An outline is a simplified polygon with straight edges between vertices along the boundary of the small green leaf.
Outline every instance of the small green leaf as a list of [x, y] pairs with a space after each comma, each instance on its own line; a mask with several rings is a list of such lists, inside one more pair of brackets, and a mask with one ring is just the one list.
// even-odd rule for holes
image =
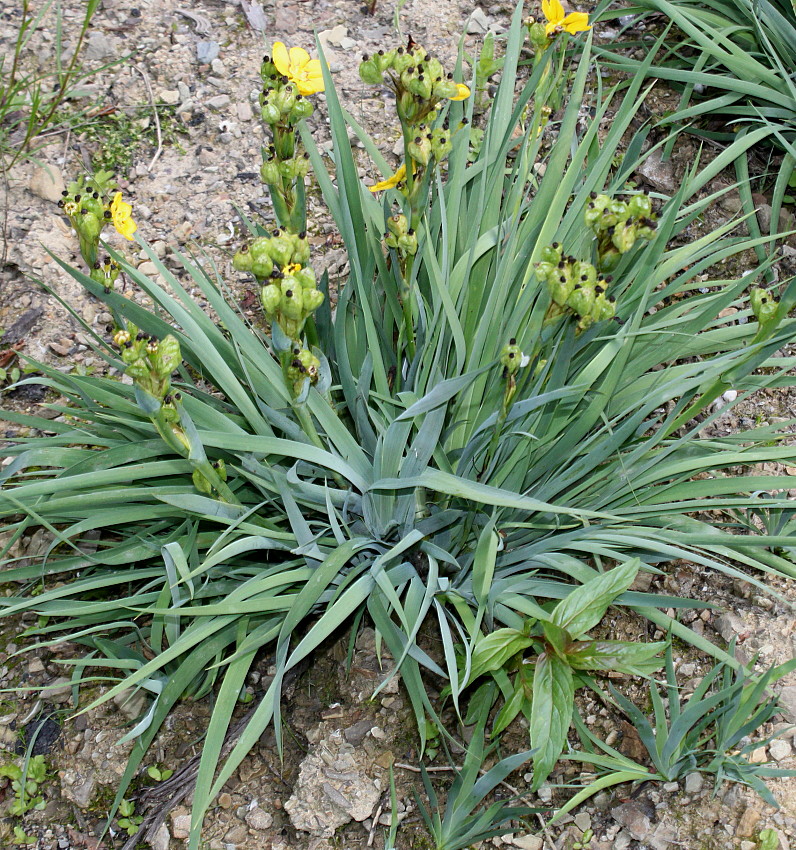
[[620, 595], [630, 587], [638, 571], [639, 559], [633, 559], [590, 580], [573, 591], [556, 605], [550, 621], [568, 631], [573, 638], [578, 638], [592, 628], [601, 620], [610, 604]]
[[473, 650], [471, 674], [468, 680], [468, 685], [485, 673], [497, 670], [505, 665], [514, 655], [531, 646], [533, 640], [516, 629], [503, 628], [479, 639]]
[[570, 644], [567, 650], [567, 660], [572, 668], [578, 670], [611, 670], [633, 675], [648, 677], [662, 666], [663, 661], [654, 657], [666, 647], [666, 642], [643, 644], [618, 641], [586, 641]]
[[568, 654], [567, 647], [570, 641], [570, 637], [566, 630], [549, 622], [543, 622], [542, 625], [544, 636], [547, 642], [561, 659], [567, 661]]
[[536, 791], [553, 769], [564, 747], [572, 715], [574, 700], [574, 682], [571, 668], [557, 656], [544, 653], [537, 660], [534, 674], [533, 703], [531, 712], [530, 735], [531, 748], [535, 751], [532, 790]]
[[759, 834], [757, 843], [758, 847], [757, 850], [776, 850], [779, 846], [779, 836], [775, 829], [769, 828], [765, 828]]

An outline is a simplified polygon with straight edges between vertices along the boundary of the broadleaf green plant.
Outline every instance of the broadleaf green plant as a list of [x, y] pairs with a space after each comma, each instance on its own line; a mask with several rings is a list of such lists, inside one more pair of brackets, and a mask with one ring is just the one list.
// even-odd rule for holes
[[578, 671], [614, 671], [633, 676], [649, 676], [663, 664], [654, 657], [666, 646], [666, 642], [640, 643], [588, 639], [586, 633], [600, 622], [611, 604], [630, 587], [638, 572], [637, 559], [591, 578], [547, 611], [541, 608], [525, 622], [522, 630], [507, 628], [498, 629], [478, 639], [473, 646], [469, 676], [464, 671], [461, 676], [469, 685], [488, 673], [514, 673], [514, 679], [492, 729], [492, 736], [498, 736], [521, 711], [529, 722], [531, 747], [535, 751], [532, 790], [536, 790], [549, 775], [565, 747], [573, 710]]
[[[503, 628], [519, 630], [540, 607], [635, 559], [656, 574], [677, 558], [766, 590], [766, 574], [794, 576], [796, 566], [774, 550], [783, 540], [739, 534], [721, 524], [728, 510], [745, 506], [748, 492], [779, 487], [776, 475], [725, 477], [725, 471], [795, 458], [785, 425], [769, 425], [722, 437], [705, 433], [720, 414], [712, 403], [730, 387], [741, 401], [760, 387], [792, 386], [794, 357], [775, 355], [796, 337], [796, 283], [784, 280], [755, 307], [746, 291], [762, 272], [724, 280], [718, 264], [758, 242], [732, 233], [733, 223], [691, 238], [687, 232], [715, 198], [700, 191], [754, 142], [754, 133], [735, 141], [704, 169], [695, 164], [673, 198], [654, 197], [655, 228], [631, 245], [623, 223], [609, 291], [616, 318], [580, 322], [568, 306], [551, 312], [550, 280], [537, 274], [543, 253], [557, 243], [574, 262], [595, 263], [597, 240], [583, 220], [593, 192], [630, 206], [624, 185], [639, 163], [647, 130], [631, 128], [644, 99], [641, 73], [622, 91], [613, 88], [584, 120], [591, 36], [571, 80], [552, 41], [529, 73], [517, 70], [525, 32], [518, 7], [506, 37], [503, 71], [472, 163], [468, 133], [455, 132], [442, 166], [430, 163], [411, 211], [418, 221], [412, 262], [386, 243], [387, 223], [408, 201], [398, 185], [377, 198], [361, 181], [348, 133], [359, 136], [382, 176], [393, 173], [370, 136], [340, 105], [327, 67], [322, 63], [333, 146], [330, 164], [300, 120], [296, 122], [320, 189], [348, 253], [350, 269], [332, 312], [328, 296], [287, 330], [254, 324], [238, 310], [220, 273], [177, 251], [178, 270], [166, 266], [138, 232], [129, 234], [158, 270], [154, 281], [107, 245], [129, 283], [151, 299], [152, 310], [59, 259], [58, 264], [105, 304], [134, 350], [134, 386], [102, 375], [66, 375], [42, 363], [30, 379], [57, 392], [56, 419], [8, 412], [5, 419], [41, 431], [16, 438], [1, 476], [0, 513], [10, 535], [0, 556], [11, 593], [0, 598], [3, 616], [29, 611], [47, 619], [30, 631], [45, 646], [68, 640], [86, 654], [71, 658], [74, 685], [103, 676], [110, 687], [79, 710], [88, 711], [126, 691], [145, 691], [152, 701], [127, 736], [135, 743], [114, 801], [117, 808], [176, 702], [216, 694], [193, 796], [190, 850], [198, 849], [203, 818], [211, 802], [270, 724], [282, 739], [281, 690], [286, 674], [358, 618], [367, 616], [396, 663], [423, 740], [427, 719], [440, 724], [423, 679], [427, 670], [448, 680], [457, 707], [467, 682], [459, 672], [484, 634]], [[736, 665], [725, 651], [663, 612], [703, 604], [671, 596], [627, 590], [614, 601], [699, 649]], [[225, 738], [249, 672], [266, 652], [277, 672], [222, 764]], [[38, 527], [52, 534], [51, 547], [34, 563], [21, 560], [14, 545]], [[318, 365], [315, 384], [282, 355], [292, 331]], [[471, 119], [472, 97], [440, 103], [434, 130]], [[111, 341], [87, 329], [99, 358], [123, 372], [129, 366]], [[433, 657], [417, 639], [429, 622], [439, 630], [441, 652]], [[566, 105], [552, 121], [545, 101], [549, 93]], [[253, 238], [265, 238], [265, 227], [243, 219]], [[616, 168], [619, 146], [630, 131], [630, 147]], [[297, 222], [303, 180], [295, 177]], [[165, 348], [175, 372], [163, 377]], [[788, 506], [780, 497], [765, 500], [767, 508]], [[213, 319], [189, 293], [200, 293]]]

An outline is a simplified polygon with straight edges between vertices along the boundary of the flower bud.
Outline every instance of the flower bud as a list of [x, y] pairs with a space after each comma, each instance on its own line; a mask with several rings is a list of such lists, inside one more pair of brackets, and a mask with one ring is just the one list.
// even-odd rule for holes
[[540, 257], [542, 262], [554, 265], [558, 265], [562, 258], [562, 246], [558, 243], [553, 243], [552, 245], [543, 247], [540, 252]]
[[304, 291], [299, 285], [298, 287], [292, 278], [286, 278], [281, 281], [281, 291], [280, 310], [286, 317], [295, 321], [301, 321], [305, 318], [304, 305]]
[[452, 145], [449, 131], [441, 129], [435, 129], [432, 134], [431, 147], [433, 155], [437, 162], [442, 162], [448, 155], [452, 149]]
[[409, 224], [405, 215], [401, 213], [388, 217], [386, 224], [389, 231], [396, 236], [404, 235], [407, 232]]
[[310, 246], [305, 232], [301, 235], [293, 233], [286, 234], [292, 245], [292, 250], [291, 263], [303, 265], [309, 261], [310, 253]]
[[238, 271], [251, 272], [253, 265], [253, 257], [248, 245], [243, 245], [233, 258], [233, 268]]
[[205, 476], [203, 475], [199, 469], [195, 469], [192, 474], [192, 481], [196, 489], [201, 493], [207, 495], [212, 495], [212, 486]]
[[281, 186], [281, 178], [279, 164], [275, 159], [271, 159], [262, 163], [260, 170], [260, 176], [264, 184], [271, 186]]
[[537, 50], [545, 50], [549, 44], [549, 40], [546, 33], [546, 28], [542, 23], [533, 21], [528, 27], [528, 36], [530, 44]]
[[272, 97], [272, 102], [279, 110], [281, 116], [288, 117], [295, 105], [296, 101], [296, 92], [292, 85], [288, 85], [276, 92]]
[[162, 379], [170, 376], [179, 366], [182, 361], [179, 342], [173, 335], [169, 334], [158, 344], [154, 359], [155, 371], [158, 377]]
[[268, 243], [267, 252], [272, 260], [280, 267], [286, 266], [291, 262], [294, 250], [293, 242], [287, 237], [281, 235], [270, 237], [267, 241]]
[[587, 226], [593, 229], [597, 229], [600, 223], [604, 211], [610, 203], [610, 198], [606, 195], [593, 195], [584, 213], [584, 219]]
[[363, 82], [372, 85], [377, 85], [382, 83], [382, 73], [379, 62], [374, 57], [361, 62], [359, 66], [359, 75]]
[[778, 306], [778, 301], [766, 290], [760, 287], [752, 287], [749, 292], [750, 305], [753, 313], [758, 322], [762, 324], [770, 320], [776, 313]]
[[[408, 144], [407, 151], [413, 160], [425, 166], [429, 164], [432, 154], [431, 145], [431, 141], [428, 137], [428, 134], [424, 134], [415, 136], [412, 141]], [[421, 127], [420, 130], [425, 130], [425, 127]]]
[[561, 269], [555, 268], [547, 279], [548, 290], [551, 298], [558, 306], [562, 307], [566, 304], [576, 285], [576, 281], [572, 275], [566, 273], [568, 269]]
[[304, 309], [308, 315], [316, 310], [323, 302], [324, 298], [324, 294], [320, 291], [316, 289], [305, 289], [303, 294], [304, 304]]
[[397, 238], [397, 246], [404, 254], [413, 255], [417, 252], [418, 245], [416, 234], [411, 230]]
[[281, 288], [277, 284], [274, 283], [261, 287], [260, 298], [264, 311], [269, 319], [276, 314], [280, 304], [282, 296]]
[[261, 117], [264, 123], [271, 125], [277, 124], [281, 119], [281, 113], [277, 105], [269, 101], [269, 102], [263, 105], [261, 109]]
[[523, 355], [521, 350], [514, 339], [508, 345], [504, 346], [500, 356], [500, 361], [509, 376], [516, 373], [522, 365]]
[[636, 218], [649, 217], [652, 213], [652, 202], [648, 195], [644, 194], [634, 195], [627, 203], [627, 210], [629, 215]]
[[616, 227], [613, 232], [611, 239], [613, 244], [621, 255], [627, 252], [634, 246], [636, 238], [636, 225], [628, 221], [623, 224]]
[[307, 98], [297, 95], [294, 105], [290, 112], [288, 119], [290, 124], [295, 124], [299, 121], [310, 117], [314, 111], [312, 102]]
[[615, 314], [615, 302], [602, 291], [596, 297], [590, 313], [591, 319], [595, 322], [604, 321], [612, 318]]
[[304, 267], [294, 272], [293, 275], [294, 279], [299, 282], [300, 286], [304, 289], [311, 290], [316, 288], [316, 277], [314, 271], [311, 267]]
[[566, 305], [581, 317], [587, 316], [591, 312], [595, 299], [595, 292], [593, 288], [575, 283], [572, 291], [566, 301]]

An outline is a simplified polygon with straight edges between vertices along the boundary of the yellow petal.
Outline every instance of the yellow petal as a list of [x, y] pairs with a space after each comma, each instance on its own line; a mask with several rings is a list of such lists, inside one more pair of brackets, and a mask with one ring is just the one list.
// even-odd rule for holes
[[563, 28], [567, 33], [574, 34], [592, 29], [588, 22], [588, 14], [579, 12], [573, 12], [566, 16], [561, 23]]
[[469, 97], [471, 93], [469, 88], [465, 85], [457, 82], [457, 92], [456, 96], [450, 98], [450, 100], [455, 101], [460, 101], [464, 100]]
[[295, 72], [300, 70], [310, 62], [310, 57], [306, 50], [300, 47], [294, 47], [289, 49], [289, 56], [291, 69]]
[[115, 222], [116, 231], [125, 238], [132, 241], [133, 237], [133, 233], [137, 230], [137, 225], [131, 218], [127, 218], [124, 220], [119, 222]]
[[281, 42], [275, 42], [272, 49], [272, 60], [274, 65], [279, 73], [284, 76], [289, 74], [290, 68], [290, 60], [286, 46]]
[[542, 10], [548, 22], [556, 24], [564, 19], [564, 9], [560, 1], [561, 0], [542, 0]]

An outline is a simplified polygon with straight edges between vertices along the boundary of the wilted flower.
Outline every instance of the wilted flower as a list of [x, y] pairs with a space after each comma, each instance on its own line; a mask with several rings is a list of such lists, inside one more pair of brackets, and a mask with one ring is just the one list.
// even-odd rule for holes
[[376, 192], [396, 187], [400, 183], [406, 178], [406, 165], [402, 164], [392, 176], [369, 187], [371, 192]]
[[273, 44], [272, 57], [273, 64], [281, 75], [285, 76], [294, 84], [302, 96], [310, 95], [324, 91], [321, 65], [319, 59], [311, 59], [307, 51], [300, 47], [292, 47], [289, 51], [281, 41]]
[[542, 0], [542, 11], [547, 21], [545, 32], [548, 37], [562, 31], [573, 34], [591, 29], [588, 20], [588, 14], [580, 12], [573, 12], [566, 15], [560, 0]]

